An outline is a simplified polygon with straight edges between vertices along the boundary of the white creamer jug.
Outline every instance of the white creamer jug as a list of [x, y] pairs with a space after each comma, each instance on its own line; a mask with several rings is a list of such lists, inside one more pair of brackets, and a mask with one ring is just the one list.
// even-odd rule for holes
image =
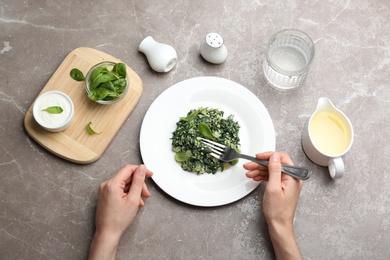
[[319, 98], [317, 108], [308, 120], [304, 128], [302, 138], [302, 146], [305, 153], [310, 160], [316, 164], [322, 166], [328, 166], [330, 176], [334, 179], [340, 178], [344, 175], [345, 169], [343, 161], [341, 157], [349, 151], [353, 143], [354, 135], [352, 125], [350, 121], [345, 114], [336, 108], [328, 98]]

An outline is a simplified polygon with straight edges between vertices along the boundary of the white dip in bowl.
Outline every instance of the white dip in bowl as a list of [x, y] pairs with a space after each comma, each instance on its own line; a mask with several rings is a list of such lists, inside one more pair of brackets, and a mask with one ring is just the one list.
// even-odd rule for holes
[[[65, 130], [70, 124], [74, 116], [74, 106], [72, 101], [70, 97], [63, 92], [54, 90], [46, 92], [40, 95], [36, 100], [33, 107], [33, 114], [34, 118], [39, 125], [43, 128], [48, 131], [55, 132], [59, 132]], [[53, 107], [60, 107], [63, 111], [59, 113], [51, 113], [44, 110]]]

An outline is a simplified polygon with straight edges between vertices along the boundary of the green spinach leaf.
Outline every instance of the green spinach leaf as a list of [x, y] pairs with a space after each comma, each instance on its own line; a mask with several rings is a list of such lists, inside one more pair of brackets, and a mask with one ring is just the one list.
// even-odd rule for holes
[[86, 127], [86, 130], [89, 135], [93, 135], [100, 134], [102, 133], [95, 132], [92, 128], [91, 126], [92, 122], [89, 122]]
[[123, 63], [117, 63], [113, 68], [113, 72], [117, 74], [117, 75], [122, 77], [125, 78], [126, 78], [127, 73], [126, 70], [126, 65]]
[[126, 87], [127, 82], [125, 78], [119, 78], [119, 79], [112, 81], [113, 87], [116, 93], [120, 94], [124, 93], [123, 92]]
[[99, 85], [103, 83], [109, 82], [117, 79], [118, 77], [113, 72], [109, 71], [103, 71], [100, 73], [95, 75], [95, 77], [91, 77], [94, 75], [92, 74], [90, 78], [90, 83], [91, 89], [99, 88], [100, 87]]
[[70, 75], [74, 80], [79, 81], [84, 81], [85, 79], [84, 75], [83, 74], [79, 69], [75, 68], [70, 71]]
[[194, 120], [198, 115], [201, 111], [202, 110], [197, 109], [199, 110], [194, 110], [191, 114], [186, 117], [180, 117], [180, 120], [183, 120], [188, 122]]
[[61, 107], [57, 106], [53, 106], [46, 108], [41, 111], [45, 111], [51, 114], [60, 114], [64, 111], [63, 110]]
[[108, 95], [111, 92], [108, 89], [104, 88], [99, 88], [92, 91], [90, 91], [89, 95], [88, 93], [88, 97], [92, 100], [96, 101], [100, 100], [104, 100]]
[[191, 153], [188, 151], [184, 152], [180, 152], [175, 154], [175, 157], [174, 157], [177, 162], [182, 162], [186, 161], [191, 157]]
[[200, 122], [198, 126], [198, 130], [199, 132], [204, 138], [212, 140], [216, 140], [215, 139], [212, 132], [210, 128], [206, 123], [202, 122]]

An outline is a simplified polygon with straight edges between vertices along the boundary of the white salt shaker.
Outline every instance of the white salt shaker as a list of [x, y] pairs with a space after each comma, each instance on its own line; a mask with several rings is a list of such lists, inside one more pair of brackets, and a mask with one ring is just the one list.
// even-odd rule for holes
[[203, 58], [207, 61], [214, 64], [219, 64], [224, 62], [227, 58], [228, 51], [224, 43], [223, 39], [219, 34], [215, 33], [210, 33], [206, 35], [205, 40], [201, 43], [200, 48], [200, 53]]
[[139, 51], [145, 54], [151, 68], [157, 72], [167, 72], [171, 70], [175, 66], [177, 59], [177, 55], [176, 51], [172, 46], [155, 41], [150, 35], [142, 40], [139, 46]]

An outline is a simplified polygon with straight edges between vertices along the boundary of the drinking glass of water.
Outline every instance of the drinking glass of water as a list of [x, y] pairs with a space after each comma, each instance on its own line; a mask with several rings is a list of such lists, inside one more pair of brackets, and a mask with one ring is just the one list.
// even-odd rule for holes
[[312, 39], [305, 33], [299, 30], [293, 29], [285, 29], [274, 34], [271, 38], [268, 44], [263, 65], [263, 69], [266, 81], [269, 85], [278, 90], [288, 90], [298, 88], [303, 84], [315, 54], [315, 48]]

